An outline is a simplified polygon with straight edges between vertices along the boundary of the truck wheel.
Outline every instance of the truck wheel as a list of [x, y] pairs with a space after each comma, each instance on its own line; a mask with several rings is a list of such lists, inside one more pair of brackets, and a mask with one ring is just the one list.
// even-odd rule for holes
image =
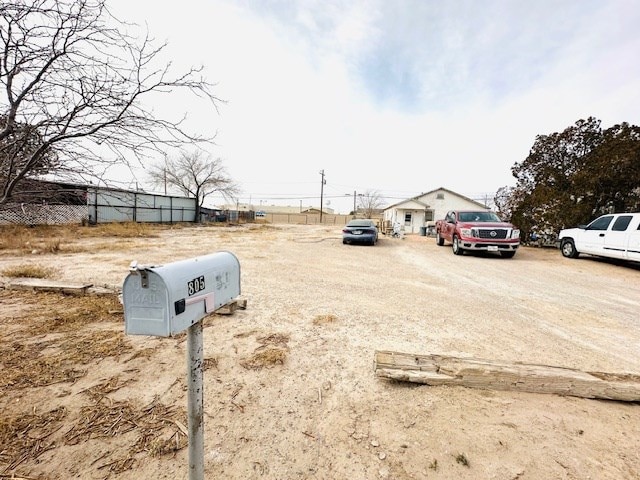
[[560, 249], [563, 256], [569, 258], [576, 258], [579, 256], [579, 252], [577, 251], [573, 240], [569, 238], [570, 239], [563, 239], [561, 245]]
[[458, 237], [454, 234], [452, 241], [452, 250], [455, 255], [461, 255], [465, 252], [464, 251], [460, 246]]
[[514, 251], [502, 251], [504, 252], [500, 252], [502, 258], [513, 258], [516, 252]]
[[443, 246], [444, 244], [444, 240], [441, 236], [439, 232], [437, 232], [436, 239], [436, 244], [439, 246]]

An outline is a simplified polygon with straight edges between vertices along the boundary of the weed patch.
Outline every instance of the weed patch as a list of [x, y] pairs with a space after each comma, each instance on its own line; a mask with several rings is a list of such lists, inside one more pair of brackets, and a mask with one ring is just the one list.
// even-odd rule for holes
[[240, 363], [245, 369], [258, 370], [272, 367], [276, 365], [283, 365], [286, 359], [287, 353], [286, 349], [277, 347], [270, 347], [263, 350], [257, 351], [250, 357], [243, 360]]
[[317, 315], [313, 320], [313, 325], [319, 326], [322, 325], [332, 324], [336, 322], [337, 320], [337, 316], [332, 314], [326, 314], [324, 315]]
[[23, 264], [6, 268], [1, 271], [3, 276], [14, 278], [39, 278], [41, 279], [54, 277], [55, 269], [35, 264]]
[[469, 467], [470, 465], [468, 460], [464, 453], [459, 453], [461, 454], [456, 455], [455, 460], [456, 458], [456, 462], [464, 466]]

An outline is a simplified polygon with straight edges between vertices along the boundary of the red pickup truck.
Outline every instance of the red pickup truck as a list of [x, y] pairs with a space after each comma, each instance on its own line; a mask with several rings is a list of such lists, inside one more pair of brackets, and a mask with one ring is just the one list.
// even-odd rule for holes
[[446, 241], [452, 244], [453, 254], [462, 255], [465, 250], [499, 252], [502, 257], [513, 258], [520, 243], [520, 230], [510, 223], [504, 222], [494, 212], [479, 210], [481, 211], [449, 211], [445, 218], [436, 222], [436, 244], [442, 246]]

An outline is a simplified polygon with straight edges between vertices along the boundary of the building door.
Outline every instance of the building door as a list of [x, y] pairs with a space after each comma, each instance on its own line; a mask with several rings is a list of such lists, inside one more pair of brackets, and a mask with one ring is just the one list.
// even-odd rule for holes
[[404, 216], [404, 229], [405, 233], [413, 233], [413, 228], [412, 223], [413, 217], [412, 212], [408, 211], [405, 211]]

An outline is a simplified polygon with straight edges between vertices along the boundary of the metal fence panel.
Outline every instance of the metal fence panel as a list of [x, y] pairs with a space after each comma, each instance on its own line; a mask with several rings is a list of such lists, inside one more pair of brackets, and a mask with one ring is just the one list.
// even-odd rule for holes
[[193, 222], [195, 218], [196, 199], [184, 197], [169, 197], [139, 192], [114, 191], [99, 189], [91, 189], [87, 195], [88, 202], [89, 218], [91, 222], [99, 223], [120, 222], [139, 222], [158, 223]]

